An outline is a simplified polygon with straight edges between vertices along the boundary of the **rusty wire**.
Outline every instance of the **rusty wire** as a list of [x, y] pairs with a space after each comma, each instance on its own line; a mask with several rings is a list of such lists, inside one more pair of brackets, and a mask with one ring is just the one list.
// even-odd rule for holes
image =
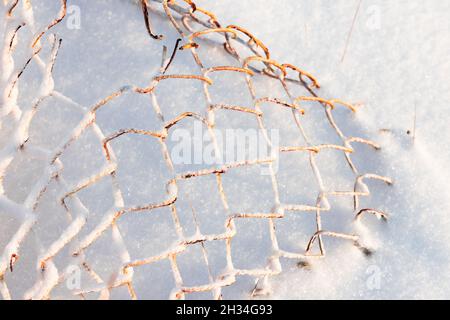
[[[169, 60], [163, 63], [160, 72], [153, 77], [146, 88], [128, 86], [121, 88], [91, 107], [66, 141], [50, 154], [47, 169], [23, 205], [17, 204], [4, 196], [3, 186], [0, 200], [23, 215], [23, 222], [0, 256], [0, 292], [4, 299], [12, 298], [5, 274], [14, 270], [14, 264], [21, 263], [20, 254], [22, 244], [37, 220], [36, 210], [50, 183], [57, 180], [64, 192], [59, 202], [70, 217], [70, 225], [53, 244], [44, 249], [37, 262], [40, 270], [40, 277], [26, 298], [51, 298], [53, 290], [61, 284], [67, 276], [66, 271], [57, 269], [52, 260], [71, 242], [77, 243], [72, 255], [79, 257], [80, 266], [97, 283], [97, 287], [80, 289], [73, 294], [83, 297], [95, 291], [106, 298], [114, 288], [126, 287], [131, 298], [138, 299], [133, 282], [133, 269], [163, 260], [169, 260], [175, 284], [171, 297], [180, 300], [188, 294], [199, 292], [211, 292], [213, 298], [221, 300], [223, 288], [234, 284], [239, 276], [248, 275], [257, 279], [251, 295], [270, 294], [269, 279], [282, 272], [281, 259], [293, 259], [303, 266], [309, 265], [308, 260], [326, 256], [324, 236], [351, 242], [366, 254], [371, 251], [362, 244], [358, 235], [322, 229], [322, 213], [332, 210], [328, 197], [345, 196], [353, 199], [353, 215], [358, 222], [366, 212], [387, 220], [387, 214], [373, 208], [360, 208], [360, 197], [370, 195], [370, 187], [363, 181], [376, 179], [389, 185], [393, 182], [388, 178], [369, 173], [360, 173], [350, 157], [355, 154], [352, 143], [361, 143], [380, 150], [380, 145], [364, 138], [346, 136], [333, 118], [333, 111], [337, 105], [346, 107], [352, 112], [358, 111], [353, 105], [337, 99], [322, 98], [314, 90], [320, 88], [318, 80], [310, 73], [289, 63], [280, 63], [272, 58], [268, 48], [248, 30], [235, 25], [222, 27], [215, 15], [189, 0], [184, 0], [184, 5], [172, 0], [153, 0], [154, 4], [150, 7], [149, 0], [142, 0], [141, 4], [147, 33], [154, 39], [162, 39], [151, 30], [150, 13], [164, 15], [180, 36]], [[281, 146], [279, 152], [302, 152], [309, 155], [310, 168], [318, 185], [316, 203], [281, 203], [277, 177], [273, 164], [278, 159], [271, 157], [230, 163], [210, 168], [176, 174], [166, 141], [170, 131], [186, 118], [194, 118], [205, 126], [216, 146], [214, 115], [217, 111], [243, 113], [255, 117], [268, 145], [272, 145], [265, 124], [264, 105], [287, 108], [291, 113], [299, 135], [305, 142], [305, 146]], [[141, 135], [157, 141], [162, 147], [162, 156], [172, 177], [166, 184], [166, 197], [131, 207], [125, 207], [122, 192], [116, 180], [117, 160], [112, 142], [126, 135]], [[195, 179], [202, 176], [215, 176], [218, 193], [228, 217], [224, 221], [223, 232], [216, 234], [203, 234], [193, 206], [192, 211], [197, 231], [194, 237], [186, 237], [178, 213], [178, 183], [184, 180]], [[147, 257], [131, 257], [117, 225], [122, 216], [164, 207], [170, 208], [176, 232], [179, 239], [178, 243], [168, 248], [162, 248], [158, 255]], [[264, 165], [269, 167], [274, 203], [273, 212], [231, 212], [222, 177], [230, 171], [240, 167]], [[126, 128], [106, 136], [96, 121], [96, 112], [129, 91], [151, 97], [154, 108], [160, 119], [160, 131], [148, 131], [135, 128]], [[261, 268], [239, 269], [234, 266], [232, 255], [232, 240], [239, 231], [234, 223], [240, 219], [255, 219], [267, 221], [273, 253], [267, 259], [267, 265]], [[89, 129], [93, 129], [102, 147], [102, 152], [107, 164], [101, 171], [82, 179], [74, 186], [68, 186], [61, 176], [65, 166], [60, 157]], [[158, 102], [158, 83], [172, 79], [202, 82], [206, 102], [206, 116], [193, 112], [185, 112], [167, 121]], [[275, 225], [275, 221], [297, 212], [304, 212], [315, 215], [316, 225], [303, 251], [291, 252], [280, 248]], [[114, 206], [104, 214], [102, 221], [84, 237], [79, 234], [85, 225], [88, 212], [78, 195], [80, 191], [94, 185], [104, 179], [109, 179], [113, 188]], [[247, 89], [253, 100], [253, 105], [247, 106], [213, 103], [209, 89], [214, 83], [209, 73], [235, 72], [245, 78]], [[122, 265], [109, 279], [103, 279], [92, 269], [83, 252], [108, 230], [113, 231], [115, 248], [121, 253]], [[354, 174], [354, 189], [347, 191], [329, 190], [325, 185], [315, 157], [324, 150], [342, 153]], [[300, 105], [308, 102], [322, 105], [329, 124], [343, 144], [313, 144], [302, 124], [304, 112]], [[177, 256], [194, 245], [201, 245], [204, 261], [209, 270], [208, 283], [187, 287], [178, 266]], [[197, 52], [202, 46], [194, 40], [213, 33], [223, 37], [223, 42], [216, 45], [236, 60], [237, 66], [204, 66]], [[198, 74], [165, 74], [175, 56], [180, 41], [186, 43], [179, 48], [190, 52], [198, 67]], [[225, 244], [226, 270], [216, 278], [212, 275], [205, 243], [222, 240]], [[278, 80], [289, 99], [267, 96], [257, 96], [253, 79], [256, 75]], [[53, 91], [36, 100], [32, 111], [25, 119], [18, 117], [15, 126], [18, 132], [26, 132], [39, 105], [49, 96], [68, 100], [63, 94]], [[10, 143], [11, 152], [0, 168], [0, 183], [11, 162], [22, 150], [29, 136], [25, 134]], [[34, 47], [45, 39], [46, 32], [63, 20], [66, 13], [66, 1], [62, 0], [60, 14], [36, 36], [30, 45]], [[14, 98], [15, 84], [29, 64], [35, 59], [40, 59], [40, 44], [20, 72], [12, 75], [6, 87], [9, 91], [8, 98]], [[54, 36], [52, 53], [44, 77], [51, 78], [61, 41]], [[23, 24], [14, 25], [15, 20], [10, 20], [11, 38], [6, 40], [11, 49], [17, 33]], [[310, 96], [295, 96], [287, 83], [293, 83], [309, 92]], [[6, 15], [14, 16], [18, 1], [12, 1]], [[243, 56], [237, 45], [246, 46], [253, 54]], [[69, 198], [80, 208], [76, 214], [67, 204]], [[297, 78], [290, 78], [288, 71], [297, 73]], [[11, 110], [2, 110], [2, 116], [15, 110], [11, 106]], [[204, 29], [194, 32], [192, 24]], [[257, 64], [263, 65], [264, 69], [253, 66]]]

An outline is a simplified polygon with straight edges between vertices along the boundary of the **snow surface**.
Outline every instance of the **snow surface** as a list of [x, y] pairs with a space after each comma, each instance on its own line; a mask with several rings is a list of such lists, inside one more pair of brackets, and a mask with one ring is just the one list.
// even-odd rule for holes
[[[358, 1], [341, 0], [337, 1], [269, 1], [262, 7], [259, 0], [206, 3], [220, 16], [256, 32], [278, 59], [291, 62], [312, 71], [322, 82], [323, 89], [332, 95], [342, 96], [351, 101], [362, 101], [365, 106], [357, 115], [358, 121], [366, 128], [368, 137], [382, 144], [382, 173], [395, 179], [395, 187], [382, 194], [380, 200], [391, 218], [387, 228], [376, 234], [381, 246], [370, 260], [352, 256], [350, 252], [333, 252], [309, 274], [293, 271], [283, 275], [277, 284], [276, 298], [377, 298], [402, 299], [406, 298], [445, 299], [450, 298], [450, 249], [448, 232], [450, 228], [449, 210], [450, 198], [448, 190], [450, 151], [447, 144], [450, 140], [448, 105], [450, 101], [450, 61], [448, 57], [450, 50], [450, 3], [437, 0], [425, 1], [409, 1], [363, 0], [354, 27], [344, 62], [341, 60]], [[381, 272], [380, 289], [371, 290], [367, 283], [376, 272]], [[406, 132], [414, 129], [414, 109], [417, 108], [415, 141]], [[391, 133], [380, 133], [380, 129], [389, 129]]]
[[[298, 65], [314, 74], [321, 83], [321, 95], [359, 103], [363, 105], [344, 127], [380, 144], [382, 149], [376, 152], [357, 146], [355, 160], [362, 170], [390, 177], [396, 182], [390, 187], [371, 183], [372, 195], [367, 201], [390, 215], [387, 225], [368, 217], [363, 226], [351, 224], [349, 201], [333, 200], [336, 211], [324, 214], [324, 227], [345, 232], [357, 231], [377, 250], [369, 259], [352, 246], [337, 240], [326, 239], [327, 253], [325, 259], [311, 260], [311, 269], [300, 269], [292, 262], [284, 262], [282, 274], [271, 279], [273, 298], [288, 299], [363, 299], [450, 298], [450, 231], [448, 180], [450, 155], [447, 104], [450, 100], [450, 19], [450, 3], [438, 0], [418, 1], [362, 0], [351, 34], [348, 38], [359, 0], [314, 1], [298, 0], [249, 0], [206, 1], [197, 0], [197, 4], [216, 13], [223, 25], [236, 24], [250, 30], [268, 46], [274, 59]], [[81, 120], [87, 108], [125, 85], [146, 86], [160, 68], [161, 42], [151, 40], [146, 32], [139, 7], [127, 0], [73, 1], [81, 10], [81, 30], [70, 29], [61, 24], [51, 30], [64, 40], [53, 73], [54, 89], [73, 100], [52, 97], [46, 101], [30, 127], [30, 140], [37, 147], [55, 149]], [[83, 226], [80, 239], [90, 234], [105, 218], [114, 201], [108, 183], [98, 183], [96, 187], [82, 193], [81, 198], [89, 213], [78, 208], [78, 222], [68, 222], [63, 208], [52, 200], [60, 198], [61, 190], [51, 187], [38, 215], [38, 222], [22, 246], [24, 250], [13, 272], [6, 275], [6, 282], [11, 285], [13, 298], [23, 298], [25, 294], [39, 296], [39, 292], [28, 291], [40, 276], [35, 264], [45, 247], [50, 250], [63, 231]], [[127, 206], [148, 203], [149, 197], [158, 201], [166, 198], [165, 183], [171, 177], [162, 160], [158, 143], [133, 137], [133, 144], [116, 142], [115, 151], [119, 164], [118, 179], [125, 190], [124, 199]], [[0, 197], [0, 247], [2, 251], [20, 220], [30, 216], [26, 210], [16, 209], [10, 200], [20, 203], [25, 201], [32, 185], [42, 176], [48, 155], [28, 155], [15, 159], [4, 178], [5, 192], [10, 201]], [[169, 210], [164, 208], [140, 215], [124, 216], [119, 225], [131, 259], [160, 254], [177, 240]], [[219, 196], [204, 193], [215, 188], [215, 178], [203, 178], [199, 181], [179, 185], [179, 192], [190, 196], [179, 200], [180, 218], [190, 237], [196, 234], [189, 209], [193, 201], [204, 234], [220, 232], [224, 219]], [[133, 127], [156, 131], [160, 124], [146, 97], [128, 94], [114, 102], [97, 117], [97, 122], [107, 135], [119, 129]], [[270, 181], [249, 169], [224, 175], [224, 183], [235, 211], [266, 211], [271, 209]], [[89, 132], [65, 157], [64, 182], [72, 187], [105, 166], [94, 132]], [[243, 223], [236, 239], [235, 263], [238, 268], [264, 266], [271, 245], [266, 224]], [[143, 298], [167, 298], [175, 285], [168, 260], [159, 263], [135, 269], [133, 277], [138, 297]], [[313, 178], [291, 168], [308, 158], [291, 158], [280, 170], [280, 186], [287, 201], [314, 201], [316, 195], [310, 186]], [[103, 235], [86, 254], [97, 272], [106, 280], [128, 257], [110, 244], [117, 241], [117, 233]], [[302, 214], [278, 222], [281, 246], [301, 250], [311, 235], [313, 216]], [[161, 85], [158, 97], [168, 119], [205, 102], [187, 93], [173, 97], [173, 87], [188, 85], [176, 79], [171, 85]], [[185, 285], [207, 284], [208, 280], [200, 249], [196, 247], [178, 258]], [[18, 105], [30, 106], [38, 93], [53, 86], [39, 82], [41, 69], [32, 63], [20, 83]], [[337, 188], [349, 186], [342, 159], [327, 153], [319, 161], [325, 167], [326, 183]], [[58, 14], [59, 3], [32, 2], [36, 23], [39, 30]], [[253, 279], [241, 277], [236, 284], [223, 290], [224, 298], [246, 298], [254, 285]], [[213, 92], [217, 100], [247, 105], [250, 97], [227, 93], [229, 89], [238, 93], [241, 85], [237, 82]], [[223, 244], [207, 245], [214, 274], [219, 274], [225, 267]], [[311, 119], [306, 129], [314, 130], [317, 141], [329, 141], [329, 133], [311, 108]], [[156, 32], [165, 33], [164, 43], [171, 49], [177, 36], [161, 18], [151, 20]], [[198, 73], [196, 66], [179, 52], [171, 67], [181, 73]], [[224, 118], [216, 121], [236, 128], [254, 125], [248, 118]], [[18, 67], [26, 61], [30, 52], [19, 44], [15, 60]], [[112, 289], [112, 298], [128, 298], [126, 289]], [[64, 298], [71, 295], [65, 288], [59, 288], [53, 298]], [[79, 244], [74, 240], [62, 255], [66, 256]], [[62, 256], [54, 259], [55, 266], [68, 264]], [[188, 298], [212, 298], [209, 293], [194, 295]], [[202, 85], [193, 83], [191, 92], [200, 92]], [[9, 139], [2, 133], [0, 140], [2, 149]], [[288, 130], [280, 117], [277, 128]], [[41, 56], [50, 57], [48, 44]], [[176, 172], [183, 172], [187, 168], [177, 167]], [[2, 21], [0, 35], [6, 32]], [[2, 73], [9, 64], [2, 62]], [[0, 7], [0, 15], [4, 15], [5, 7]], [[24, 39], [33, 36], [24, 32]], [[56, 270], [50, 265], [50, 275]], [[264, 90], [277, 90], [269, 86]]]

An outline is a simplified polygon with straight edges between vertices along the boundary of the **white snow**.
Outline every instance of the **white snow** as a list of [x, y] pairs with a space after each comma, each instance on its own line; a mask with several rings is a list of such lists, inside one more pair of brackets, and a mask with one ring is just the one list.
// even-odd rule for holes
[[[358, 236], [356, 241], [374, 252], [368, 258], [352, 244], [355, 238], [324, 237], [326, 257], [308, 260], [308, 265], [300, 269], [294, 259], [274, 259], [267, 265], [273, 245], [267, 219], [235, 219], [224, 229], [227, 214], [277, 212], [285, 217], [275, 221], [278, 245], [287, 258], [302, 258], [306, 245], [315, 231], [314, 213], [300, 211], [315, 207], [318, 190], [352, 190], [351, 173], [340, 152], [332, 148], [321, 151], [316, 158], [323, 180], [315, 182], [307, 154], [289, 153], [281, 157], [278, 173], [279, 194], [272, 194], [273, 181], [251, 165], [232, 170], [223, 165], [222, 181], [227, 199], [217, 192], [216, 178], [209, 174], [177, 183], [169, 182], [173, 177], [196, 171], [210, 173], [210, 167], [178, 165], [167, 168], [158, 138], [128, 134], [112, 141], [114, 163], [107, 164], [101, 140], [122, 129], [133, 128], [155, 132], [179, 113], [202, 110], [208, 102], [249, 106], [253, 101], [244, 90], [246, 75], [223, 77], [211, 73], [210, 97], [203, 97], [203, 81], [176, 79], [159, 83], [151, 97], [137, 94], [133, 89], [149, 87], [161, 68], [162, 44], [167, 46], [169, 55], [179, 34], [161, 18], [151, 13], [153, 32], [166, 35], [163, 41], [152, 40], [145, 29], [141, 8], [129, 0], [72, 1], [80, 13], [81, 28], [72, 28], [65, 22], [55, 26], [41, 40], [43, 49], [30, 64], [9, 96], [10, 84], [32, 53], [29, 44], [60, 12], [60, 2], [33, 2], [32, 12], [23, 0], [16, 9], [17, 17], [1, 20], [0, 33], [2, 44], [0, 120], [0, 258], [0, 294], [5, 298], [73, 297], [73, 292], [95, 292], [89, 298], [105, 298], [104, 284], [125, 284], [132, 279], [138, 298], [167, 298], [178, 295], [177, 286], [206, 286], [217, 275], [226, 275], [216, 283], [238, 282], [221, 290], [225, 298], [248, 298], [256, 283], [249, 270], [284, 271], [257, 284], [269, 282], [274, 299], [448, 299], [450, 295], [450, 196], [448, 190], [450, 153], [447, 105], [450, 101], [450, 3], [439, 0], [335, 0], [249, 0], [195, 1], [198, 6], [214, 12], [223, 26], [234, 24], [248, 29], [270, 49], [271, 58], [307, 70], [320, 81], [320, 96], [358, 104], [358, 110], [353, 116], [347, 109], [336, 110], [336, 121], [346, 134], [374, 141], [382, 148], [377, 151], [364, 144], [353, 143], [353, 160], [360, 171], [393, 179], [393, 186], [374, 180], [364, 180], [357, 192], [370, 191], [370, 197], [359, 197], [362, 207], [372, 207], [388, 214], [387, 222], [369, 213], [354, 221], [351, 196], [326, 197], [321, 204], [332, 209], [322, 213], [323, 229]], [[304, 126], [314, 144], [343, 144], [327, 130], [325, 116], [320, 108], [305, 102]], [[290, 111], [262, 107], [266, 123], [281, 131], [281, 145], [298, 145], [298, 130], [293, 124]], [[85, 260], [103, 281], [83, 276], [81, 289], [72, 291], [64, 287], [63, 271], [71, 264], [78, 265]], [[254, 116], [243, 112], [233, 118], [227, 109], [213, 113], [217, 128], [258, 128]], [[166, 74], [200, 74], [188, 50], [178, 52]], [[206, 241], [208, 268], [201, 244], [189, 246], [179, 242], [235, 232], [232, 242], [233, 262], [227, 261], [225, 241]], [[165, 207], [127, 213], [116, 219], [119, 210], [169, 202], [176, 198], [179, 224], [183, 226], [184, 238], [175, 224], [175, 214]], [[196, 50], [206, 65], [229, 65], [231, 59], [201, 46]], [[260, 93], [288, 99], [278, 84], [263, 84], [254, 79]], [[18, 31], [12, 52], [7, 46], [22, 16], [28, 24]], [[186, 298], [217, 298], [217, 287], [208, 292], [186, 295]], [[61, 197], [75, 189], [80, 192], [68, 202], [68, 211], [60, 205]], [[135, 266], [125, 275], [122, 267], [128, 263], [152, 260], [151, 264]], [[112, 289], [110, 298], [130, 298], [128, 290]], [[192, 131], [192, 120], [183, 119], [176, 125]], [[51, 44], [61, 37], [62, 43], [52, 71], [56, 48]], [[115, 93], [119, 94], [100, 107], [91, 112], [98, 102]], [[11, 254], [19, 254], [13, 273], [9, 271]], [[5, 17], [7, 5], [0, 5], [0, 16]], [[47, 260], [43, 276], [38, 262]], [[29, 137], [23, 152], [17, 148]], [[168, 128], [167, 148], [172, 147]], [[161, 7], [161, 3], [152, 1], [151, 7]], [[83, 255], [72, 258], [73, 251]], [[171, 256], [177, 254], [176, 265]]]

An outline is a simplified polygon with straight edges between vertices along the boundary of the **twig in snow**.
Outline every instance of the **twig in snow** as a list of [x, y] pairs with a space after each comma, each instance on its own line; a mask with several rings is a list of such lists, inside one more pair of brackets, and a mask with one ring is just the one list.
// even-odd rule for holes
[[32, 47], [35, 47], [45, 33], [59, 23], [65, 18], [67, 11], [67, 0], [61, 0], [61, 7], [60, 11], [59, 16], [50, 23], [35, 39], [32, 44]]
[[341, 60], [341, 64], [344, 60], [347, 52], [348, 47], [355, 24], [357, 18], [359, 13], [362, 1], [363, 0], [359, 0], [356, 11], [355, 12], [351, 27], [348, 34], [344, 50]]

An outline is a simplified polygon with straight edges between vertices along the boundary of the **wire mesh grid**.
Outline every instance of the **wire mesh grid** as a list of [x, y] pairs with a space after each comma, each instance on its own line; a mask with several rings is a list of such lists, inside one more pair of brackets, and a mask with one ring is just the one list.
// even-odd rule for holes
[[[235, 25], [223, 26], [214, 14], [197, 6], [192, 1], [140, 0], [146, 29], [155, 42], [165, 36], [157, 34], [158, 24], [152, 25], [152, 15], [158, 15], [168, 20], [179, 36], [172, 53], [169, 57], [164, 46], [161, 67], [147, 87], [125, 86], [109, 95], [87, 110], [84, 117], [73, 129], [69, 137], [53, 150], [34, 149], [30, 142], [29, 129], [40, 106], [50, 97], [69, 103], [83, 111], [81, 106], [54, 88], [52, 75], [62, 40], [56, 35], [47, 35], [51, 29], [65, 19], [67, 8], [66, 0], [61, 0], [61, 9], [57, 17], [41, 31], [33, 23], [32, 5], [29, 0], [6, 1], [2, 77], [1, 125], [7, 121], [12, 133], [0, 152], [0, 169], [1, 185], [0, 204], [2, 211], [21, 220], [20, 225], [2, 250], [0, 261], [0, 291], [3, 299], [11, 299], [14, 288], [8, 282], [8, 276], [20, 262], [22, 245], [40, 219], [38, 212], [40, 203], [52, 184], [56, 184], [63, 194], [57, 200], [68, 216], [69, 225], [61, 230], [57, 240], [42, 249], [37, 261], [37, 277], [33, 286], [24, 294], [27, 299], [50, 299], [54, 290], [70, 276], [70, 268], [57, 267], [54, 261], [69, 245], [75, 248], [71, 253], [77, 264], [97, 285], [72, 291], [73, 296], [84, 298], [91, 293], [97, 293], [107, 299], [115, 288], [125, 287], [131, 299], [139, 298], [134, 288], [133, 275], [138, 268], [164, 260], [168, 261], [175, 284], [170, 297], [180, 300], [193, 293], [209, 292], [215, 300], [223, 298], [223, 288], [233, 285], [241, 275], [255, 277], [255, 286], [250, 293], [251, 297], [270, 294], [270, 278], [282, 272], [281, 259], [292, 259], [305, 266], [308, 260], [325, 257], [324, 237], [333, 237], [350, 242], [367, 254], [372, 253], [360, 240], [360, 236], [322, 228], [322, 213], [333, 210], [328, 200], [331, 196], [353, 198], [353, 215], [357, 221], [365, 214], [373, 214], [386, 220], [387, 215], [379, 210], [361, 207], [360, 198], [371, 194], [366, 180], [378, 180], [389, 185], [393, 183], [389, 178], [373, 174], [360, 172], [352, 160], [354, 143], [361, 143], [378, 150], [380, 146], [364, 138], [347, 136], [334, 119], [334, 108], [347, 108], [350, 113], [357, 112], [357, 106], [335, 99], [326, 99], [319, 96], [319, 82], [313, 75], [291, 64], [274, 61], [267, 47], [249, 31]], [[218, 150], [215, 134], [217, 112], [227, 112], [238, 118], [244, 114], [254, 118], [268, 147], [273, 147], [265, 121], [265, 107], [289, 109], [298, 136], [304, 141], [304, 145], [278, 147], [269, 157], [240, 161], [179, 173], [175, 170], [167, 140], [171, 131], [188, 119], [202, 123]], [[161, 200], [151, 199], [142, 205], [126, 206], [120, 184], [117, 180], [118, 162], [113, 143], [123, 137], [136, 135], [152, 139], [160, 144], [162, 157], [172, 178], [166, 182], [166, 198]], [[214, 177], [223, 208], [227, 215], [223, 222], [223, 231], [219, 233], [204, 233], [192, 207], [196, 232], [194, 236], [187, 236], [179, 216], [179, 182], [206, 177]], [[123, 216], [155, 210], [161, 208], [169, 208], [178, 241], [171, 246], [161, 249], [159, 255], [132, 257], [117, 223]], [[272, 191], [272, 210], [265, 212], [232, 212], [222, 178], [238, 168], [264, 166], [268, 169]], [[151, 131], [135, 128], [123, 129], [107, 135], [96, 121], [96, 114], [127, 93], [148, 96], [160, 122], [160, 130]], [[302, 153], [308, 156], [309, 168], [315, 178], [317, 195], [315, 204], [282, 203], [275, 164], [281, 154]], [[233, 260], [233, 239], [240, 232], [235, 223], [241, 220], [266, 222], [269, 230], [271, 252], [264, 267], [243, 269], [236, 267]], [[48, 159], [47, 165], [23, 203], [18, 203], [7, 196], [3, 187], [3, 179], [16, 158], [29, 150], [42, 154]], [[106, 165], [95, 174], [81, 177], [76, 185], [70, 185], [63, 177], [65, 166], [62, 157], [89, 130], [93, 131], [101, 149]], [[206, 105], [202, 113], [192, 111], [184, 112], [169, 120], [159, 103], [158, 86], [174, 79], [201, 83]], [[303, 251], [294, 252], [281, 248], [275, 222], [289, 215], [307, 213], [315, 215], [315, 228], [311, 233]], [[323, 152], [336, 152], [343, 155], [354, 176], [354, 189], [346, 191], [329, 190], [324, 182], [316, 157]], [[109, 181], [115, 203], [103, 216], [96, 226], [82, 235], [90, 212], [78, 195], [101, 181]], [[245, 106], [214, 102], [210, 89], [215, 85], [212, 75], [219, 76], [229, 72], [244, 79], [252, 104]], [[111, 245], [121, 258], [120, 267], [107, 278], [100, 276], [89, 263], [84, 252], [107, 232], [111, 232], [113, 241]], [[340, 143], [314, 144], [304, 127], [302, 107], [307, 104], [316, 105], [323, 109], [328, 124]], [[208, 273], [209, 282], [188, 287], [177, 262], [178, 256], [192, 246], [200, 247]], [[22, 110], [17, 103], [18, 85], [24, 72], [34, 62], [40, 67], [43, 83], [47, 84], [29, 110]], [[226, 267], [220, 275], [214, 276], [211, 271], [206, 244], [213, 242], [224, 242]], [[15, 40], [25, 27], [35, 36], [29, 42], [30, 54], [24, 66], [14, 67]], [[199, 51], [212, 46], [232, 59], [236, 64], [207, 66], [202, 60]], [[191, 55], [199, 71], [195, 74], [178, 74], [170, 68], [180, 53]], [[256, 77], [278, 82], [287, 98], [259, 94], [254, 81]], [[44, 40], [51, 44], [51, 51], [45, 59], [41, 57]], [[301, 95], [295, 93], [300, 89], [307, 93]], [[210, 40], [207, 45], [202, 44], [205, 38]]]

